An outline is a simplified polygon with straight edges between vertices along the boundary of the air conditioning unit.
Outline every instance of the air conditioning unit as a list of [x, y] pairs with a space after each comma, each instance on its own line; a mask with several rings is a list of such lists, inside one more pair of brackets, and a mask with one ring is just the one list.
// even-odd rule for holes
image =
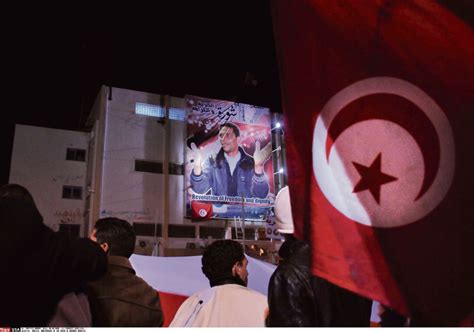
[[[155, 240], [153, 237], [141, 236], [137, 236], [135, 245], [135, 249], [134, 253], [136, 254], [145, 255], [152, 255], [153, 250], [154, 248]], [[159, 242], [158, 239], [157, 242]]]

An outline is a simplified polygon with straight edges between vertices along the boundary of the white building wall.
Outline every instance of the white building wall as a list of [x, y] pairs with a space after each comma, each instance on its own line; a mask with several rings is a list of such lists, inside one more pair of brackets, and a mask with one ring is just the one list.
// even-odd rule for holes
[[[59, 230], [59, 223], [66, 223], [81, 224], [81, 235], [84, 235], [83, 218], [84, 200], [86, 195], [85, 190], [86, 162], [66, 160], [66, 154], [67, 148], [87, 149], [89, 137], [88, 133], [23, 125], [16, 125], [11, 162], [11, 168], [9, 182], [25, 186], [32, 194], [38, 208], [44, 219], [44, 223], [54, 230]], [[63, 185], [70, 186], [78, 186], [83, 188], [82, 199], [62, 199]]]
[[[85, 236], [99, 217], [113, 216], [125, 219], [131, 223], [135, 222], [163, 224], [165, 197], [169, 199], [169, 224], [193, 224], [184, 218], [184, 175], [169, 175], [169, 191], [164, 193], [164, 175], [160, 174], [135, 171], [135, 160], [155, 161], [163, 163], [165, 159], [165, 124], [155, 117], [135, 114], [136, 103], [164, 105], [160, 95], [123, 89], [103, 87], [95, 106], [95, 115], [91, 116], [93, 127], [92, 133], [87, 133], [20, 125], [16, 127], [11, 166], [10, 183], [18, 183], [28, 188], [33, 195], [46, 224], [56, 231], [61, 223], [81, 224], [81, 235]], [[169, 162], [183, 165], [186, 132], [185, 121], [169, 120]], [[62, 190], [64, 185], [83, 187], [83, 200], [62, 199]], [[205, 240], [182, 238], [169, 238], [167, 248], [183, 248], [191, 242], [201, 245], [205, 244]], [[67, 147], [87, 150], [86, 162], [72, 161], [66, 160]], [[170, 109], [185, 110], [185, 99], [170, 97]], [[214, 221], [195, 224], [197, 233], [200, 226], [225, 226], [220, 221]], [[139, 236], [136, 241], [146, 240], [150, 244], [155, 243], [152, 236]], [[143, 249], [148, 252], [150, 245]]]
[[[111, 216], [120, 217], [130, 222], [138, 222], [163, 223], [163, 207], [164, 195], [170, 195], [170, 224], [183, 224], [184, 199], [183, 188], [183, 175], [169, 175], [169, 193], [163, 193], [163, 175], [151, 173], [135, 171], [135, 160], [145, 160], [159, 162], [164, 162], [164, 124], [159, 123], [156, 117], [135, 114], [135, 106], [137, 102], [158, 105], [162, 103], [160, 95], [116, 88], [112, 88], [111, 100], [107, 100], [105, 129], [100, 212], [101, 217]], [[170, 120], [170, 162], [179, 164], [183, 163], [183, 150], [185, 123], [181, 121]], [[171, 107], [184, 108], [184, 100], [180, 98], [171, 98]]]

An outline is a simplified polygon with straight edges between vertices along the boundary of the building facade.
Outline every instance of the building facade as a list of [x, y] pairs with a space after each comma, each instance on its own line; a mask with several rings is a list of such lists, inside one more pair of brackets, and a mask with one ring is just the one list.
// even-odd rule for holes
[[11, 162], [11, 168], [9, 182], [19, 184], [28, 188], [32, 194], [46, 224], [54, 230], [71, 232], [72, 234], [84, 236], [88, 232], [84, 225], [85, 190], [87, 163], [87, 153], [89, 138], [89, 133], [21, 125], [16, 125]]
[[[61, 223], [75, 223], [80, 225], [80, 235], [88, 235], [97, 219], [112, 216], [124, 219], [132, 223], [138, 235], [136, 253], [168, 255], [197, 254], [208, 242], [218, 238], [236, 238], [247, 242], [248, 249], [259, 255], [262, 247], [266, 255], [275, 250], [275, 243], [266, 236], [269, 227], [264, 223], [247, 223], [241, 226], [226, 220], [213, 220], [196, 223], [186, 218], [184, 196], [185, 186], [184, 173], [184, 161], [186, 130], [185, 99], [131, 90], [103, 86], [98, 94], [87, 123], [87, 133], [17, 125], [11, 169], [10, 182], [22, 183], [31, 190], [48, 225], [58, 231]], [[85, 156], [82, 161], [65, 160], [65, 153], [72, 155], [74, 149], [84, 151]], [[70, 186], [74, 196], [74, 187], [82, 187], [80, 199], [62, 198]], [[273, 163], [279, 167], [285, 162], [283, 158], [274, 155]], [[275, 180], [281, 188], [284, 181], [282, 174], [278, 173]], [[58, 200], [48, 200], [47, 196], [57, 195], [58, 189], [62, 195]], [[47, 194], [39, 188], [47, 188], [52, 192]], [[280, 146], [282, 139], [279, 135], [276, 140]], [[50, 140], [57, 142], [53, 149]], [[277, 149], [278, 154], [284, 155], [284, 151]], [[37, 143], [28, 145], [29, 140]], [[43, 138], [36, 140], [36, 134]]]

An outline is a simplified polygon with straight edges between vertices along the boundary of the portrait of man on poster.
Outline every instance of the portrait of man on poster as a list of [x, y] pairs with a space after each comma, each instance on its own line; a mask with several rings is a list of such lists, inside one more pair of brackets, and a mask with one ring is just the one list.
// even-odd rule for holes
[[193, 167], [190, 177], [190, 182], [192, 190], [196, 193], [203, 194], [207, 193], [218, 196], [225, 195], [229, 196], [266, 198], [269, 192], [269, 181], [267, 176], [264, 171], [264, 166], [270, 157], [272, 151], [271, 142], [261, 149], [260, 141], [256, 141], [253, 156], [248, 155], [240, 144], [240, 129], [236, 123], [228, 122], [221, 125], [218, 134], [218, 140], [221, 146], [219, 151], [216, 156], [210, 156], [204, 160], [201, 151], [194, 142], [190, 145], [192, 156], [191, 160]]

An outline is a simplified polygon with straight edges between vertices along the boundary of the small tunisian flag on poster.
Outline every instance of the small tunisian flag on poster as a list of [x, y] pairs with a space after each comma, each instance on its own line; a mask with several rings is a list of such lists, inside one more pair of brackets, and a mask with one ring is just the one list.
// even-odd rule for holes
[[196, 221], [200, 221], [207, 220], [211, 219], [213, 215], [213, 207], [212, 203], [196, 201], [192, 201], [191, 205], [192, 209], [192, 220]]
[[473, 172], [474, 130], [474, 35], [472, 27], [436, 1], [419, 0], [393, 1], [371, 0], [362, 1], [276, 0], [271, 2], [286, 122], [288, 172], [291, 197], [305, 197], [292, 202], [296, 236], [308, 235], [312, 247], [313, 273], [349, 290], [376, 300], [411, 317], [420, 324], [455, 325], [472, 313], [474, 300]]

